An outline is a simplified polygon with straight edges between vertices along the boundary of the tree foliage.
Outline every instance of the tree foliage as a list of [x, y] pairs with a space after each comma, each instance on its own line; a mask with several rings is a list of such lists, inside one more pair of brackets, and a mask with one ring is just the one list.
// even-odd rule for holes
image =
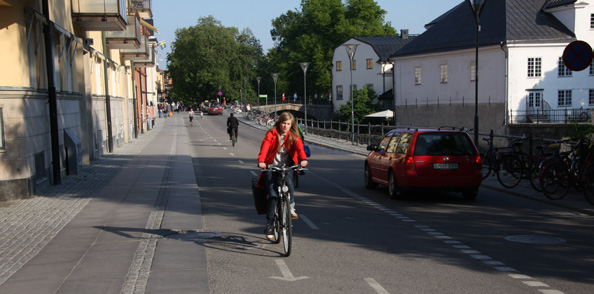
[[280, 73], [278, 86], [284, 92], [303, 94], [303, 73], [299, 62], [311, 62], [307, 74], [307, 89], [308, 96], [316, 94], [320, 97], [328, 97], [331, 86], [331, 73], [329, 69], [335, 48], [350, 38], [360, 36], [395, 36], [397, 31], [384, 21], [386, 11], [380, 8], [374, 0], [349, 0], [344, 3], [340, 0], [302, 0], [300, 11], [288, 11], [272, 21], [273, 28], [271, 34], [276, 46], [268, 52], [268, 57], [275, 70]]
[[[362, 89], [353, 91], [353, 95], [354, 99], [353, 108], [354, 118], [356, 123], [362, 123], [365, 115], [367, 115], [379, 109], [379, 105], [375, 105], [371, 102], [377, 97], [375, 91], [366, 86]], [[342, 121], [351, 121], [351, 101], [350, 99], [346, 104], [340, 105], [339, 110], [337, 114], [338, 118]]]
[[[225, 27], [218, 21], [211, 16], [200, 18], [196, 26], [177, 29], [171, 52], [168, 56], [168, 72], [173, 81], [172, 93], [175, 100], [182, 100], [187, 105], [215, 98], [219, 90], [229, 99], [239, 99], [241, 90], [245, 89], [244, 76], [251, 80], [255, 79], [256, 68], [263, 55], [261, 46], [259, 42], [248, 29], [241, 31], [234, 27]], [[242, 95], [255, 99], [253, 87], [248, 83], [248, 91]]]

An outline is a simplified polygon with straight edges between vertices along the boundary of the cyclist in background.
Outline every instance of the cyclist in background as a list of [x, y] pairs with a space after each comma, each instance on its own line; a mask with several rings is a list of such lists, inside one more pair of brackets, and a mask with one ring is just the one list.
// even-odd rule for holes
[[[269, 166], [276, 166], [280, 167], [284, 165], [292, 166], [299, 163], [304, 168], [308, 163], [302, 141], [299, 134], [298, 128], [293, 115], [288, 112], [283, 112], [279, 117], [273, 128], [267, 131], [262, 143], [258, 158], [258, 165], [261, 169], [265, 169]], [[265, 172], [266, 185], [269, 194], [267, 215], [266, 216], [267, 221], [265, 231], [266, 237], [270, 240], [274, 239], [273, 232], [273, 221], [278, 198], [278, 173]], [[290, 197], [291, 217], [296, 220], [298, 216], [295, 210], [293, 172], [286, 173], [286, 181], [289, 188]]]
[[238, 129], [239, 123], [237, 119], [237, 118], [234, 117], [234, 113], [230, 113], [230, 115], [228, 119], [227, 120], [227, 131], [229, 135], [229, 139], [232, 140], [232, 133], [233, 129], [235, 130], [236, 140], [238, 137]]

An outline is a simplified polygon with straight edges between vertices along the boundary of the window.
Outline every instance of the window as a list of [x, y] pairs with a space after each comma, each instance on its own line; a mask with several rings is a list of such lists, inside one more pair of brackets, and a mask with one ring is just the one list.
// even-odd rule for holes
[[594, 105], [594, 89], [589, 89], [589, 105]]
[[408, 150], [412, 136], [412, 134], [405, 133], [401, 135], [398, 146], [397, 145], [396, 153], [401, 154], [405, 154], [409, 151]]
[[589, 70], [589, 75], [594, 75], [594, 62], [592, 63], [591, 64]]
[[476, 62], [474, 61], [472, 61], [470, 67], [470, 81], [475, 81], [476, 79]]
[[572, 104], [572, 90], [559, 90], [558, 93], [558, 106], [571, 106]]
[[342, 61], [336, 61], [336, 71], [342, 71]]
[[394, 134], [387, 147], [386, 153], [394, 153], [396, 150], [397, 142], [398, 144], [399, 133], [394, 133]]
[[373, 69], [373, 60], [371, 59], [367, 59], [366, 61], [367, 65], [367, 69]]
[[337, 87], [336, 92], [337, 98], [335, 99], [339, 100], [343, 100], [343, 87], [344, 86], [340, 85], [338, 86]]
[[4, 136], [4, 130], [3, 113], [3, 109], [4, 108], [0, 107], [0, 150], [4, 150], [5, 149]]
[[532, 92], [529, 92], [528, 97], [528, 104], [529, 108], [537, 108], [537, 109], [541, 108], [542, 104], [542, 91], [536, 91]]
[[374, 85], [372, 84], [365, 84], [365, 87], [369, 89], [370, 90], [374, 90]]
[[421, 85], [421, 67], [415, 67], [415, 73], [414, 71], [415, 81], [415, 85]]
[[448, 81], [448, 74], [447, 72], [448, 68], [447, 64], [443, 64], [445, 65], [440, 65], [440, 82], [443, 83], [447, 83]]
[[571, 69], [567, 68], [563, 61], [563, 57], [559, 57], [558, 66], [558, 75], [559, 77], [563, 77], [572, 76], [572, 72]]
[[528, 71], [527, 76], [530, 77], [540, 77], [541, 75], [541, 62], [542, 64], [541, 58], [528, 58]]
[[590, 28], [594, 28], [594, 14], [591, 14], [590, 27]]
[[385, 152], [386, 148], [387, 147], [389, 142], [392, 137], [393, 134], [387, 134], [382, 140], [378, 146], [378, 148], [377, 149], [381, 151], [379, 152]]

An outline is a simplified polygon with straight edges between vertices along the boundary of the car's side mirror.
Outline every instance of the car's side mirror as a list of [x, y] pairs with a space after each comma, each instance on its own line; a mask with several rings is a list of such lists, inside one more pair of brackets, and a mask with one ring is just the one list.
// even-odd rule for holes
[[377, 146], [375, 145], [368, 145], [367, 148], [368, 151], [375, 151], [377, 148]]

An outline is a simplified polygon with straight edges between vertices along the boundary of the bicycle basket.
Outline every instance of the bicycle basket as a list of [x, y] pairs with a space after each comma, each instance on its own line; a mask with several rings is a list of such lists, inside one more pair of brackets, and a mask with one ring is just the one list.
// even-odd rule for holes
[[264, 179], [261, 175], [261, 178], [262, 183], [258, 184], [260, 178], [256, 177], [252, 177], [252, 191], [255, 207], [258, 214], [267, 214], [268, 198], [268, 194], [264, 184], [263, 185]]

